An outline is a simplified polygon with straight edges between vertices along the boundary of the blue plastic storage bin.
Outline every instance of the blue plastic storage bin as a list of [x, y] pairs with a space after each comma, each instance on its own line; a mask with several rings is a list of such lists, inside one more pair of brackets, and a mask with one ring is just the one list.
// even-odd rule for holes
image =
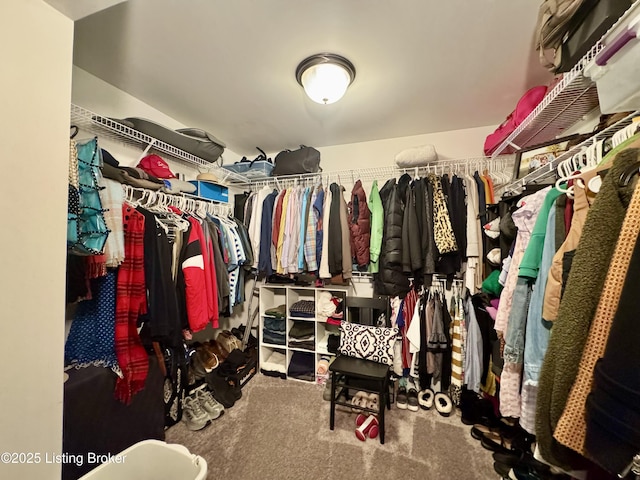
[[240, 162], [230, 165], [223, 165], [222, 168], [242, 175], [251, 180], [261, 179], [272, 176], [270, 175], [274, 167], [272, 163], [264, 160], [263, 161], [245, 162]]
[[228, 187], [208, 182], [194, 180], [189, 182], [196, 186], [196, 190], [195, 195], [199, 196], [203, 198], [220, 202], [228, 203], [229, 199], [228, 192]]

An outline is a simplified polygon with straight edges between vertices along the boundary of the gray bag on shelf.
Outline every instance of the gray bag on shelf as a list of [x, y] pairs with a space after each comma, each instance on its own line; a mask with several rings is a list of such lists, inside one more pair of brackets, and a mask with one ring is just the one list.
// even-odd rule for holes
[[131, 117], [123, 119], [113, 119], [116, 121], [135, 130], [159, 140], [211, 163], [216, 162], [222, 154], [226, 145], [212, 135], [203, 130], [195, 128], [189, 128], [172, 130], [150, 120], [136, 117]]

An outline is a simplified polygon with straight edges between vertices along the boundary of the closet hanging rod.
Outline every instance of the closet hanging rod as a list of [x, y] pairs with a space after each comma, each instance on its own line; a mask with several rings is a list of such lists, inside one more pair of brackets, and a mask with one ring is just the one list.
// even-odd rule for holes
[[206, 209], [206, 206], [210, 206], [217, 210], [226, 211], [227, 215], [233, 211], [231, 204], [223, 203], [197, 196], [185, 193], [178, 193], [176, 194], [147, 189], [123, 184], [122, 186], [125, 194], [125, 198], [128, 198], [129, 192], [133, 193], [137, 193], [141, 195], [162, 196], [158, 198], [166, 198], [170, 203], [170, 205], [180, 208], [185, 198], [196, 202], [196, 206], [199, 201]]
[[287, 185], [292, 182], [315, 181], [330, 179], [349, 179], [353, 178], [368, 181], [386, 179], [399, 176], [405, 173], [412, 175], [421, 174], [438, 171], [454, 172], [454, 168], [462, 169], [471, 166], [478, 169], [488, 169], [497, 162], [513, 162], [515, 155], [503, 155], [496, 158], [486, 157], [477, 157], [439, 160], [423, 166], [406, 168], [402, 168], [395, 166], [367, 167], [363, 168], [346, 170], [271, 177], [244, 183], [237, 183], [233, 185], [237, 187], [283, 185]]
[[510, 183], [502, 188], [501, 194], [519, 191], [524, 186], [538, 181], [555, 173], [557, 165], [562, 161], [569, 158], [591, 144], [600, 140], [605, 140], [610, 138], [616, 133], [632, 123], [633, 118], [640, 116], [640, 111], [634, 111], [617, 122], [597, 133], [563, 153], [546, 166], [528, 174], [521, 178]]

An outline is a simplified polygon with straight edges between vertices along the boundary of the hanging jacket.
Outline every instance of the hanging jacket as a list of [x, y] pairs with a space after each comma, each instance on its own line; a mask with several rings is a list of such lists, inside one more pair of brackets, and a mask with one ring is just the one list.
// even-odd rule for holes
[[325, 192], [322, 186], [319, 186], [316, 194], [316, 198], [313, 204], [313, 208], [316, 222], [316, 263], [319, 270], [320, 263], [322, 259], [323, 245], [323, 218], [324, 206]]
[[349, 204], [349, 225], [351, 249], [355, 262], [360, 268], [365, 267], [369, 264], [370, 258], [371, 218], [371, 213], [367, 204], [366, 194], [359, 179], [353, 187], [351, 195], [351, 200]]
[[[409, 176], [405, 174], [401, 178], [399, 185], [400, 193], [404, 201], [404, 207], [402, 233], [402, 259], [403, 273], [412, 274], [420, 270], [422, 266], [421, 241], [420, 237], [418, 219], [416, 213], [416, 205], [413, 187], [408, 184]], [[406, 176], [407, 183], [404, 182]]]
[[423, 178], [422, 182], [424, 186], [425, 194], [425, 201], [426, 221], [424, 227], [424, 237], [426, 237], [427, 247], [425, 253], [424, 270], [425, 280], [429, 279], [429, 283], [425, 282], [425, 285], [430, 285], [431, 275], [436, 272], [436, 263], [439, 257], [439, 253], [437, 247], [435, 239], [434, 212], [434, 201], [433, 184], [427, 178]]
[[[178, 290], [184, 290], [185, 300], [185, 310], [181, 313], [186, 314], [188, 328], [195, 332], [204, 329], [209, 321], [209, 313], [203, 255], [201, 241], [192, 222], [191, 227], [188, 232], [188, 236], [185, 243], [180, 258], [181, 269], [178, 276]], [[184, 320], [182, 325], [185, 326]]]
[[380, 195], [384, 210], [384, 222], [383, 241], [379, 264], [379, 272], [374, 281], [374, 288], [376, 295], [405, 296], [409, 289], [409, 282], [407, 276], [402, 273], [402, 237], [403, 207], [398, 190], [395, 179], [389, 179], [380, 191]]
[[339, 203], [339, 208], [341, 231], [342, 268], [342, 279], [344, 280], [352, 277], [352, 271], [353, 267], [352, 260], [353, 254], [351, 250], [350, 240], [349, 217], [347, 205], [343, 195], [344, 187], [340, 184]]
[[379, 261], [382, 244], [383, 235], [384, 213], [382, 203], [379, 192], [377, 182], [374, 180], [369, 198], [369, 202], [368, 206], [371, 216], [370, 252], [370, 272], [375, 274], [379, 272]]
[[337, 183], [332, 183], [329, 188], [331, 193], [331, 202], [325, 208], [329, 209], [328, 224], [329, 231], [328, 238], [328, 261], [329, 273], [333, 276], [340, 274], [343, 270], [342, 251], [342, 229], [340, 219], [340, 202], [341, 188]]

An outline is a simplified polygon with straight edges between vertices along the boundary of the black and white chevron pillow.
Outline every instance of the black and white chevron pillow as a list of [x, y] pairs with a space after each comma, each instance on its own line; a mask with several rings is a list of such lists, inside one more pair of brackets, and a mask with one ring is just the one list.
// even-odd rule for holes
[[369, 326], [346, 322], [342, 322], [340, 327], [341, 331], [339, 352], [344, 355], [368, 360], [389, 365], [393, 365], [393, 359], [394, 343], [399, 331], [397, 328], [392, 328]]

